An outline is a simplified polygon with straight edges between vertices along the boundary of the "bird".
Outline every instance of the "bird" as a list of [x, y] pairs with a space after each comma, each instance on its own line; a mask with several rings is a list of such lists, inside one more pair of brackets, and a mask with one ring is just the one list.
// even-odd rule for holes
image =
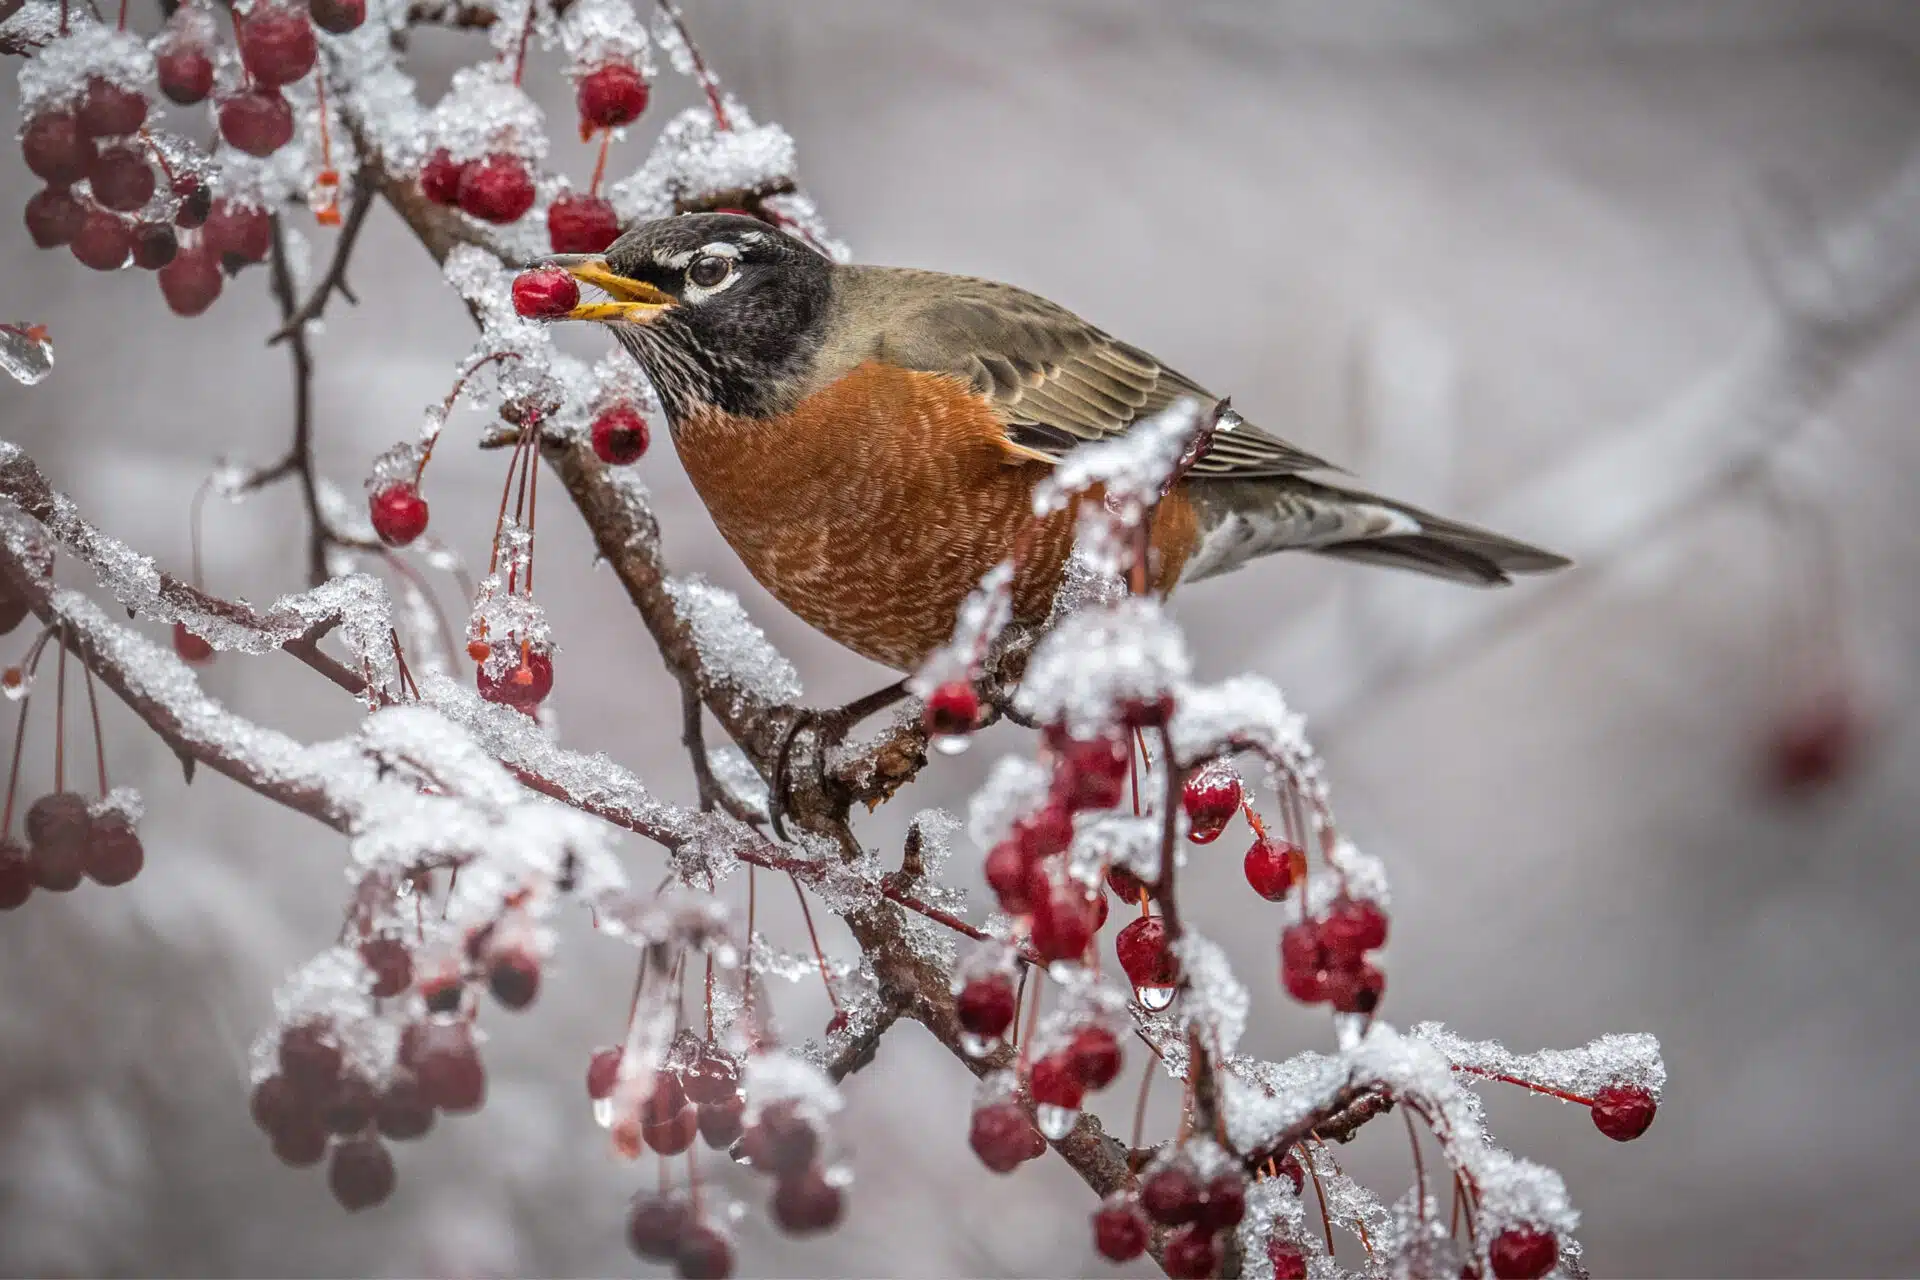
[[[640, 365], [660, 399], [678, 456], [719, 531], [752, 576], [790, 611], [842, 646], [896, 672], [911, 673], [950, 635], [966, 594], [1026, 536], [1011, 594], [1016, 621], [1045, 624], [1072, 546], [1073, 510], [1060, 510], [1030, 530], [1034, 487], [1077, 445], [1116, 438], [1183, 399], [1220, 415], [1224, 400], [1163, 361], [1039, 295], [996, 281], [924, 270], [836, 262], [799, 237], [743, 213], [689, 213], [635, 224], [603, 253], [545, 258], [612, 301], [582, 301], [562, 317], [602, 323]], [[1224, 415], [1208, 449], [1153, 509], [1147, 587], [1160, 595], [1283, 550], [1408, 569], [1471, 585], [1496, 586], [1570, 563], [1556, 553], [1323, 478], [1331, 464], [1233, 415]]]

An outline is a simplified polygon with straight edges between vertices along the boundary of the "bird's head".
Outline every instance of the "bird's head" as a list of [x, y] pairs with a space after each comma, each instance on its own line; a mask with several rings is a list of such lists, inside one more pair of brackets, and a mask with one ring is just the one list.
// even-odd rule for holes
[[690, 214], [643, 223], [626, 232], [602, 255], [561, 255], [549, 260], [609, 296], [611, 302], [583, 301], [567, 317], [604, 323], [645, 369], [673, 419], [679, 421], [706, 405], [746, 418], [770, 416], [790, 407], [813, 352], [818, 348], [832, 286], [833, 262], [803, 241], [753, 217], [729, 214]]

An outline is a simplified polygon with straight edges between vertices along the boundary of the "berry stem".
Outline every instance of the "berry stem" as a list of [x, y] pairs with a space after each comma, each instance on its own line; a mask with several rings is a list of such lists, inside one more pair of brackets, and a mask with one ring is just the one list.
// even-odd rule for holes
[[838, 1013], [842, 1011], [817, 934], [805, 893], [797, 877], [789, 873], [789, 877], [795, 889], [822, 980], [834, 1010]]
[[22, 693], [4, 812], [0, 817], [0, 834], [11, 833], [11, 820], [16, 798], [29, 707], [31, 698], [30, 683], [42, 649], [52, 629], [48, 628], [42, 630], [21, 664], [23, 684], [28, 685], [27, 690]]
[[690, 35], [675, 0], [657, 0], [660, 9], [676, 29], [692, 61], [696, 76], [706, 96], [719, 131], [730, 131], [732, 127], [721, 98], [717, 83], [700, 52]]
[[64, 725], [65, 679], [67, 650], [64, 633], [59, 648], [56, 685], [55, 791], [64, 791]]
[[515, 56], [513, 83], [517, 89], [521, 86], [528, 45], [535, 18], [537, 0], [527, 0], [526, 16], [519, 34]]
[[204, 501], [214, 482], [214, 478], [210, 474], [196, 489], [190, 508], [190, 563], [192, 575], [192, 584], [197, 591], [203, 588], [202, 559], [202, 530]]
[[119, 8], [117, 24], [117, 29], [120, 33], [125, 31], [128, 11], [128, 0], [121, 0]]
[[1041, 991], [1036, 984], [1034, 1000], [1026, 1006], [1024, 1031], [1020, 1038], [1018, 1062], [1018, 1069], [1024, 1076], [1029, 1061], [1032, 1043], [1037, 1029], [1038, 1016], [1041, 1003]]
[[1426, 1221], [1428, 1205], [1428, 1187], [1424, 1163], [1417, 1132], [1414, 1127], [1411, 1109], [1403, 1108], [1402, 1113], [1410, 1144], [1419, 1200], [1418, 1217], [1422, 1224]]
[[1013, 1028], [1013, 1047], [1018, 1048], [1022, 1042], [1020, 1034], [1023, 1011], [1025, 1007], [1024, 1000], [1028, 980], [1033, 970], [1031, 966], [1022, 967], [1019, 985], [1016, 990], [1016, 1002], [1013, 1020], [1011, 1024]]
[[528, 536], [525, 592], [531, 596], [534, 586], [534, 567], [537, 544], [537, 494], [539, 473], [537, 435], [539, 427], [537, 422], [527, 428], [527, 434], [535, 440], [529, 445], [526, 469], [531, 475], [526, 525]]
[[1453, 1069], [1522, 1088], [1528, 1091], [1589, 1107], [1593, 1106], [1593, 1099], [1545, 1085], [1470, 1065], [1455, 1064]]
[[96, 752], [96, 758], [100, 794], [104, 798], [110, 789], [98, 704], [91, 667], [82, 663]]
[[1313, 1184], [1322, 1220], [1326, 1251], [1330, 1261], [1335, 1258], [1335, 1244], [1332, 1232], [1331, 1219], [1324, 1190], [1314, 1160], [1303, 1143], [1298, 1148], [1302, 1162]]
[[1150, 1062], [1143, 1065], [1142, 1080], [1137, 1096], [1134, 1110], [1130, 1149], [1138, 1150], [1142, 1145], [1147, 1108], [1155, 1070], [1154, 1064]]
[[600, 145], [588, 192], [589, 196], [597, 196], [603, 177], [609, 152], [613, 130], [603, 130]]
[[757, 868], [749, 862], [747, 878], [748, 898], [745, 945], [743, 949], [745, 960], [741, 967], [743, 978], [743, 1018], [751, 1025], [754, 992], [753, 973], [753, 950], [757, 900]]
[[462, 371], [442, 403], [440, 422], [426, 442], [417, 465], [413, 483], [417, 488], [438, 439], [446, 417], [450, 415], [466, 383], [479, 369], [496, 362], [520, 358], [518, 353], [510, 351], [494, 351], [478, 358]]

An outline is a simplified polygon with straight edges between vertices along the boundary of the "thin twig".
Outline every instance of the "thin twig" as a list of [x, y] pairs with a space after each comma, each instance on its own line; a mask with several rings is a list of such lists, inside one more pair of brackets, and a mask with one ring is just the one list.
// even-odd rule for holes
[[321, 318], [332, 295], [337, 292], [351, 303], [358, 306], [358, 301], [347, 280], [347, 271], [358, 237], [378, 193], [364, 173], [356, 177], [353, 197], [339, 234], [332, 259], [320, 280], [297, 307], [283, 307], [283, 325], [268, 338], [268, 345], [275, 345], [291, 339], [308, 324]]

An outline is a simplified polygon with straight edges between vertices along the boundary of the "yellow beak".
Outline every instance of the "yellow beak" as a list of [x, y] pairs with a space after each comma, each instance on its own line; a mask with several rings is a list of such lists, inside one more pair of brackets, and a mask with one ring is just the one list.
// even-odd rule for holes
[[542, 259], [543, 265], [559, 266], [581, 283], [598, 289], [615, 300], [608, 302], [582, 302], [566, 314], [566, 319], [605, 322], [620, 321], [646, 323], [677, 304], [673, 298], [651, 285], [619, 275], [610, 268], [604, 256], [597, 254], [561, 254]]

